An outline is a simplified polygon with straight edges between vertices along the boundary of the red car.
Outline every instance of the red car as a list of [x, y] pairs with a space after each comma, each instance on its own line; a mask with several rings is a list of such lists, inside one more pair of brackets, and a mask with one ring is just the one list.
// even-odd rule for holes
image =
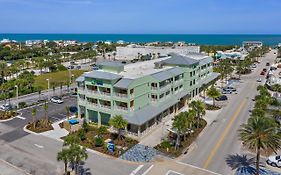
[[263, 71], [259, 74], [261, 75], [265, 75], [265, 72]]

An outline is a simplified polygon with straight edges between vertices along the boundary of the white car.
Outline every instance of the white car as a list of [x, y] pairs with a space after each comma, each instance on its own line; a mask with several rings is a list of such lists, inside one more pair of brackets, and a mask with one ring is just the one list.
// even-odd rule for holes
[[55, 96], [51, 98], [51, 102], [59, 104], [63, 103], [63, 102], [62, 98], [58, 97], [59, 96]]
[[272, 156], [268, 157], [268, 160], [267, 158], [266, 163], [274, 167], [276, 167], [281, 168], [281, 156], [279, 155], [275, 155], [277, 156]]
[[263, 79], [259, 78], [258, 77], [257, 82], [262, 82], [262, 80]]
[[0, 110], [7, 111], [11, 110], [12, 109], [12, 105], [7, 103], [8, 104], [4, 104], [0, 106]]

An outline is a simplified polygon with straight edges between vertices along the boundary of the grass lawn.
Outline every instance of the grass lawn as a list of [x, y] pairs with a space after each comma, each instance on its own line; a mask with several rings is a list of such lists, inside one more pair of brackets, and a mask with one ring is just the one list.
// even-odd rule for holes
[[[43, 74], [36, 77], [35, 80], [34, 86], [37, 87], [41, 86], [43, 89], [47, 89], [48, 88], [48, 84], [46, 80], [46, 79], [50, 79], [50, 86], [52, 87], [54, 84], [56, 87], [60, 86], [60, 83], [63, 83], [65, 85], [68, 81], [69, 83], [69, 72], [67, 69], [66, 71], [62, 71], [50, 73]], [[74, 80], [85, 72], [85, 70], [72, 70], [71, 73], [72, 74], [74, 75]]]

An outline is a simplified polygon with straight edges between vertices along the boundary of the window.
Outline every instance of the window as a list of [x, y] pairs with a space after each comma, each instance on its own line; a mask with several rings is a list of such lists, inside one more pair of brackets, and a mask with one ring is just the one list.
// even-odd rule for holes
[[178, 89], [178, 87], [176, 87], [175, 90], [176, 92]]
[[170, 91], [167, 91], [166, 94], [166, 96], [170, 94]]
[[180, 85], [179, 88], [182, 88], [183, 86], [184, 85]]
[[190, 72], [190, 77], [192, 77], [192, 72]]
[[190, 81], [190, 86], [192, 86], [192, 81]]
[[159, 98], [162, 99], [164, 97], [164, 93], [160, 95]]
[[195, 84], [195, 78], [193, 81], [193, 84]]

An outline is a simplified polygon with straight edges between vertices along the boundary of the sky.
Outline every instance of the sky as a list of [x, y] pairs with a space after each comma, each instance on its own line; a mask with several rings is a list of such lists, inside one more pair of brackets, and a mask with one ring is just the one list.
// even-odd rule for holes
[[0, 33], [100, 33], [123, 34], [281, 34], [281, 0], [0, 0]]

